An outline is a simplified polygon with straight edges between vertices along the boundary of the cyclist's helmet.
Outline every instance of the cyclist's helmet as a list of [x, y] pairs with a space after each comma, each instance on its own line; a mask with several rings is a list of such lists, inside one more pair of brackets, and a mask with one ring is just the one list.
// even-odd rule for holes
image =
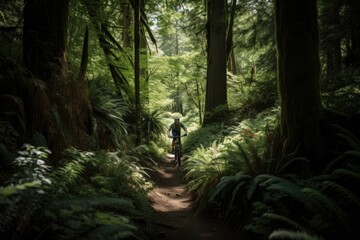
[[177, 120], [179, 120], [179, 117], [175, 116], [177, 117], [174, 117], [174, 121]]

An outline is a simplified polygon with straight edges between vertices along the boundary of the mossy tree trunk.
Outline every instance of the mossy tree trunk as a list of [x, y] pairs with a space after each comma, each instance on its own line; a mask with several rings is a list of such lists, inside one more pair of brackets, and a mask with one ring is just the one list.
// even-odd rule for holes
[[319, 89], [320, 81], [319, 40], [317, 17], [317, 1], [311, 0], [276, 0], [276, 31], [278, 55], [278, 83], [281, 107], [281, 139], [286, 155], [296, 151], [297, 155], [307, 157], [313, 166], [318, 166], [321, 156], [320, 120], [322, 115], [322, 108]]

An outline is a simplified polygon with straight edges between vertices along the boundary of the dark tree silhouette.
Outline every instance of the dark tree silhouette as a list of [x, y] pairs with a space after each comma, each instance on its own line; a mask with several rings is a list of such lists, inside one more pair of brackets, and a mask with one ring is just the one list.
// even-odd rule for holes
[[312, 0], [295, 0], [291, 1], [283, 0], [276, 0], [276, 31], [278, 55], [278, 83], [281, 105], [281, 136], [283, 144], [287, 154], [293, 152], [297, 149], [297, 153], [314, 161], [321, 158], [321, 154], [320, 121], [322, 113], [319, 84], [320, 72], [319, 47], [319, 38], [317, 18], [317, 2]]
[[24, 13], [23, 46], [23, 58], [24, 66], [31, 74], [30, 78], [34, 77], [39, 80], [38, 84], [28, 84], [26, 91], [26, 95], [24, 103], [27, 115], [28, 127], [29, 134], [36, 132], [43, 133], [46, 137], [49, 133], [50, 123], [50, 94], [56, 80], [63, 81], [67, 78], [66, 49], [67, 24], [68, 8], [68, 1], [58, 0], [53, 1], [39, 0], [30, 0], [25, 2]]
[[[49, 147], [53, 152], [54, 159], [56, 159], [63, 149], [71, 145], [86, 149], [90, 143], [90, 138], [88, 134], [91, 130], [90, 118], [91, 114], [91, 107], [86, 95], [86, 84], [84, 81], [87, 59], [82, 59], [82, 66], [79, 74], [80, 78], [70, 79], [68, 75], [66, 52], [67, 26], [69, 0], [56, 0], [52, 1], [40, 0], [29, 0], [25, 2], [24, 13], [23, 46], [23, 60], [24, 66], [27, 70], [27, 83], [24, 92], [24, 103], [27, 115], [28, 129], [28, 137], [31, 138], [36, 133], [42, 134], [45, 138]], [[87, 58], [87, 49], [84, 49], [83, 58]]]

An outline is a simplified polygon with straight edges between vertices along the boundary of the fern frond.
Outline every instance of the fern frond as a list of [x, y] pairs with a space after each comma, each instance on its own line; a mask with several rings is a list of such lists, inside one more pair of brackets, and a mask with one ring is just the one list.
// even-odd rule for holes
[[291, 158], [286, 161], [276, 169], [276, 174], [281, 174], [287, 171], [285, 170], [293, 164], [297, 162], [300, 162], [309, 163], [309, 160], [303, 157], [293, 157], [295, 158]]
[[275, 222], [281, 226], [279, 227], [282, 227], [287, 229], [291, 228], [290, 229], [301, 231], [305, 231], [306, 229], [306, 228], [300, 225], [300, 224], [293, 220], [285, 216], [279, 215], [280, 214], [270, 213], [269, 212], [263, 214], [263, 217], [270, 220], [271, 222]]
[[340, 131], [341, 132], [337, 134], [338, 137], [344, 140], [348, 143], [351, 148], [358, 150], [360, 150], [360, 140], [352, 133], [348, 130], [338, 125], [333, 124], [332, 126]]
[[353, 171], [349, 169], [341, 168], [340, 168], [333, 171], [332, 175], [341, 177], [342, 179], [346, 179], [348, 181], [352, 182], [352, 184], [358, 184], [360, 181], [360, 173], [358, 172]]
[[348, 150], [350, 151], [346, 151], [344, 154], [345, 157], [350, 157], [355, 159], [353, 160], [360, 160], [360, 150]]
[[221, 200], [224, 196], [226, 191], [230, 189], [234, 189], [234, 185], [236, 189], [236, 186], [251, 178], [250, 176], [243, 173], [244, 172], [239, 172], [241, 173], [238, 173], [234, 176], [225, 176], [221, 178], [219, 182], [215, 187], [213, 191], [210, 196], [209, 202], [211, 202], [215, 200], [221, 192]]
[[324, 188], [324, 190], [331, 190], [331, 194], [337, 196], [337, 199], [341, 199], [341, 205], [346, 206], [349, 204], [354, 204], [356, 209], [360, 209], [360, 199], [358, 195], [351, 191], [347, 188], [335, 182], [331, 181], [325, 181], [321, 184]]
[[328, 196], [315, 189], [307, 187], [301, 190], [307, 196], [304, 198], [302, 198], [304, 205], [315, 214], [321, 214], [324, 220], [327, 219], [327, 221], [333, 222], [334, 226], [339, 224], [340, 229], [347, 229], [346, 233], [351, 233], [351, 229], [349, 229], [350, 224], [349, 223], [349, 218], [336, 201], [335, 201]]
[[294, 240], [321, 240], [323, 239], [316, 236], [309, 235], [308, 233], [304, 232], [293, 231], [285, 230], [277, 230], [275, 231], [274, 231], [270, 234], [269, 239], [275, 240], [279, 239]]

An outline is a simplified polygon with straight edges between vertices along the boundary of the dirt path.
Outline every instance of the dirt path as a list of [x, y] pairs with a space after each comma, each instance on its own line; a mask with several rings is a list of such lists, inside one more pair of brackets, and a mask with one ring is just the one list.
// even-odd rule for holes
[[172, 155], [163, 163], [159, 165], [159, 169], [151, 173], [151, 176], [157, 187], [148, 194], [154, 210], [154, 218], [157, 228], [157, 237], [154, 239], [177, 240], [200, 240], [204, 239], [215, 240], [224, 239], [229, 240], [236, 239], [237, 234], [222, 227], [213, 220], [196, 215], [192, 207], [191, 199], [187, 191], [187, 187], [184, 182], [179, 168], [170, 163]]

